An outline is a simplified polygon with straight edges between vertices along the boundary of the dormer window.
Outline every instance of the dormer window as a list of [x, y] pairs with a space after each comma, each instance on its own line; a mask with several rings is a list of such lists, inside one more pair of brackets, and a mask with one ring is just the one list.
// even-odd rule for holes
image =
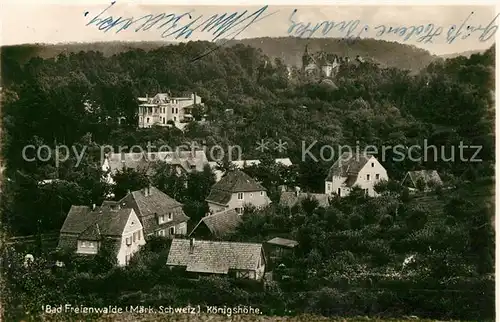
[[173, 214], [172, 213], [168, 213], [168, 219], [166, 220], [171, 221], [173, 218]]

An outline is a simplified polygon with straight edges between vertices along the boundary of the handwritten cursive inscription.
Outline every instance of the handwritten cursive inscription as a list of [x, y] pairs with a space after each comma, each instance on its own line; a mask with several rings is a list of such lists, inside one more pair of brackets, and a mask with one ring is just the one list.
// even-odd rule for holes
[[[233, 39], [252, 25], [274, 14], [275, 12], [264, 14], [269, 6], [264, 6], [252, 13], [248, 14], [248, 9], [240, 12], [217, 14], [212, 15], [204, 19], [202, 14], [196, 17], [193, 16], [194, 10], [179, 14], [171, 13], [148, 14], [137, 18], [133, 17], [124, 18], [123, 16], [115, 17], [105, 14], [109, 9], [116, 4], [115, 0], [106, 8], [87, 23], [86, 26], [97, 27], [98, 30], [105, 32], [114, 31], [116, 34], [126, 30], [132, 30], [136, 32], [155, 30], [161, 32], [161, 38], [175, 37], [173, 39], [178, 39], [182, 37], [187, 40], [195, 31], [212, 33], [213, 37], [212, 41], [216, 41], [223, 36], [227, 38]], [[85, 12], [86, 17], [90, 12]]]
[[[349, 39], [360, 38], [362, 35], [366, 37], [380, 38], [390, 36], [395, 36], [399, 37], [401, 41], [413, 41], [427, 43], [433, 43], [434, 40], [440, 37], [445, 37], [445, 41], [449, 44], [453, 43], [457, 38], [461, 39], [465, 39], [472, 36], [478, 36], [478, 40], [481, 42], [489, 41], [494, 36], [499, 26], [495, 23], [500, 14], [496, 15], [486, 26], [471, 24], [470, 19], [474, 13], [473, 11], [459, 26], [453, 25], [446, 27], [436, 25], [432, 23], [408, 26], [402, 25], [397, 26], [384, 24], [380, 24], [372, 28], [367, 24], [363, 23], [359, 20], [343, 20], [338, 22], [330, 21], [322, 21], [315, 23], [297, 21], [296, 17], [297, 9], [294, 9], [289, 17], [289, 26], [287, 33], [293, 36], [309, 38], [314, 35], [326, 37], [327, 36], [336, 36], [331, 34], [333, 31], [339, 33]], [[370, 34], [371, 29], [376, 33]]]
[[342, 34], [347, 38], [355, 38], [360, 37], [362, 33], [368, 31], [368, 24], [361, 28], [359, 28], [360, 24], [360, 20], [338, 21], [340, 22], [328, 21], [324, 21], [314, 24], [310, 22], [306, 23], [301, 22], [297, 22], [294, 17], [298, 10], [295, 8], [289, 18], [290, 27], [287, 31], [289, 35], [293, 35], [299, 37], [311, 37], [319, 30], [322, 36], [328, 36], [332, 31], [336, 31]]

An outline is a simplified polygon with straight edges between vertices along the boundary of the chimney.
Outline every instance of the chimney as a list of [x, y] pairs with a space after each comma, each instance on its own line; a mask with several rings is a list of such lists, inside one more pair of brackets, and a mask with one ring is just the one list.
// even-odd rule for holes
[[300, 187], [295, 187], [295, 195], [298, 197], [300, 193]]
[[143, 189], [144, 195], [147, 196], [148, 196], [149, 188], [150, 187], [147, 187]]
[[194, 238], [190, 238], [190, 242], [189, 253], [192, 254], [194, 250], [194, 246], [195, 240]]
[[92, 210], [93, 212], [96, 208], [96, 204], [92, 204]]
[[197, 101], [196, 103], [196, 96], [197, 96], [195, 92], [192, 94], [193, 98], [193, 105], [196, 105]]

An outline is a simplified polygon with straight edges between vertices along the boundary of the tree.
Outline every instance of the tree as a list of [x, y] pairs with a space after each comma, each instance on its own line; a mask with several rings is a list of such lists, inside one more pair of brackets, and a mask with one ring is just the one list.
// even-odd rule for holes
[[142, 189], [146, 187], [151, 183], [145, 171], [141, 170], [137, 170], [129, 168], [125, 168], [116, 172], [112, 177], [115, 183], [114, 189], [114, 193], [116, 200], [119, 200], [125, 196], [129, 192], [138, 190]]
[[319, 203], [317, 199], [311, 196], [308, 196], [301, 201], [301, 205], [304, 210], [308, 215], [312, 215], [313, 211], [318, 207]]
[[211, 188], [215, 183], [215, 175], [209, 165], [207, 164], [201, 172], [192, 172], [187, 175], [187, 186], [186, 195], [190, 200], [196, 201], [203, 202], [209, 194]]
[[154, 174], [151, 179], [153, 185], [163, 192], [167, 194], [174, 199], [183, 202], [186, 196], [186, 189], [188, 186], [188, 180], [187, 175], [183, 172], [177, 172], [176, 168], [166, 163], [162, 162], [158, 162], [153, 166]]

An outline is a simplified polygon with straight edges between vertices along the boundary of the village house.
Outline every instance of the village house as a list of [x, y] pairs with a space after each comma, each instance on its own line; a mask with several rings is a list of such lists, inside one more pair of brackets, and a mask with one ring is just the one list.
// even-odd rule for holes
[[378, 195], [374, 189], [375, 185], [382, 180], [388, 180], [387, 172], [385, 169], [373, 155], [364, 154], [358, 153], [344, 152], [329, 170], [325, 183], [325, 193], [329, 195], [335, 194], [341, 197], [347, 196], [353, 187], [357, 186], [364, 190], [367, 195], [373, 197]]
[[428, 191], [437, 186], [442, 186], [443, 183], [437, 171], [435, 170], [421, 170], [419, 171], [408, 171], [401, 182], [402, 185], [409, 188], [410, 191], [418, 191], [416, 190], [424, 191]]
[[[259, 165], [261, 161], [256, 159], [252, 160], [237, 160], [231, 161], [231, 163], [234, 167], [235, 169], [239, 169], [241, 170], [245, 168], [245, 167], [249, 167], [255, 165], [255, 166]], [[217, 169], [217, 162], [211, 161], [213, 162], [209, 162], [210, 167], [214, 173], [216, 177], [216, 182], [220, 181], [220, 180], [224, 174], [224, 172], [220, 170]], [[288, 158], [278, 158], [276, 159], [275, 160], [276, 164], [279, 164], [286, 167], [289, 167], [293, 165], [292, 161]]]
[[71, 251], [81, 255], [96, 255], [101, 247], [106, 244], [110, 247], [117, 260], [117, 264], [121, 266], [127, 265], [134, 254], [139, 251], [140, 247], [146, 243], [144, 238], [143, 227], [134, 210], [130, 208], [122, 208], [100, 207], [96, 208], [94, 204], [93, 207], [83, 206], [72, 206], [68, 214], [60, 231], [60, 236], [58, 245], [58, 249]]
[[153, 186], [149, 186], [141, 190], [130, 192], [118, 202], [107, 201], [107, 203], [112, 206], [115, 205], [122, 208], [133, 208], [138, 217], [142, 223], [145, 236], [152, 236], [152, 235], [172, 238], [175, 236], [180, 236], [187, 235], [187, 223], [190, 218], [183, 212], [183, 204], [177, 201]]
[[277, 262], [284, 256], [293, 254], [297, 247], [299, 243], [297, 241], [283, 238], [279, 237], [275, 237], [265, 243], [265, 251], [273, 265]]
[[227, 210], [208, 215], [202, 218], [199, 222], [193, 229], [189, 235], [189, 237], [193, 237], [198, 239], [215, 240], [220, 240], [229, 235], [233, 234], [242, 221], [241, 214], [239, 214], [235, 208]]
[[225, 275], [230, 277], [251, 279], [254, 280], [261, 280], [265, 274], [266, 260], [264, 250], [262, 244], [254, 243], [245, 243], [221, 241], [214, 241], [198, 240], [192, 239], [174, 239], [172, 242], [166, 264], [172, 268], [177, 267], [185, 269], [186, 273], [192, 276], [209, 275]]
[[139, 128], [149, 128], [154, 125], [163, 126], [172, 126], [168, 123], [172, 123], [178, 128], [183, 129], [183, 124], [188, 122], [194, 120], [193, 113], [193, 109], [197, 106], [205, 106], [200, 97], [194, 93], [186, 97], [172, 97], [170, 93], [159, 93], [152, 97], [142, 97], [138, 98], [139, 102], [138, 115]]
[[318, 201], [318, 207], [329, 207], [329, 199], [330, 195], [326, 194], [313, 193], [309, 193], [301, 192], [299, 187], [295, 187], [295, 191], [283, 191], [281, 192], [279, 204], [282, 206], [291, 208], [295, 206], [300, 204], [304, 199], [310, 198], [314, 199]]
[[178, 174], [183, 173], [199, 172], [203, 171], [204, 167], [209, 164], [205, 152], [202, 150], [195, 150], [193, 151], [174, 151], [142, 153], [110, 153], [106, 154], [101, 167], [103, 171], [107, 173], [105, 179], [107, 183], [114, 184], [114, 181], [112, 177], [116, 172], [126, 169], [133, 169], [139, 171], [144, 171], [149, 175], [154, 175], [153, 165], [157, 162], [164, 162], [172, 167], [173, 171]]
[[220, 181], [213, 185], [209, 195], [206, 199], [211, 212], [214, 213], [230, 209], [236, 209], [238, 213], [243, 213], [244, 205], [249, 204], [259, 208], [269, 205], [271, 201], [267, 195], [267, 190], [255, 180], [241, 170], [233, 170], [225, 174]]

